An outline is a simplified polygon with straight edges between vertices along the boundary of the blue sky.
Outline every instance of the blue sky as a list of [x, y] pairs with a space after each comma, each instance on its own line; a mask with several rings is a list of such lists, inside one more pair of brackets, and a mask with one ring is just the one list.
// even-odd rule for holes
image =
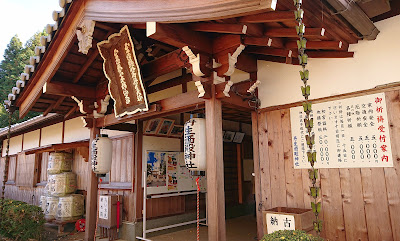
[[0, 0], [0, 60], [3, 60], [3, 55], [8, 43], [13, 36], [17, 34], [20, 39], [24, 43], [35, 33], [44, 29], [45, 25], [55, 23], [52, 19], [52, 12], [55, 10], [59, 11], [61, 8], [59, 7], [58, 0]]

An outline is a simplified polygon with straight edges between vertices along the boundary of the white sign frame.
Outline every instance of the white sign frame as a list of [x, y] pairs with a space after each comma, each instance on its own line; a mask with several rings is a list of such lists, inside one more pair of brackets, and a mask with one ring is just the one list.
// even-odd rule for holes
[[[314, 149], [317, 153], [317, 161], [314, 168], [356, 168], [379, 167], [393, 167], [393, 158], [391, 149], [390, 134], [385, 96], [384, 92], [376, 94], [368, 95], [315, 104], [312, 105], [314, 124], [313, 133], [315, 133], [315, 142]], [[308, 147], [305, 138], [307, 131], [304, 125], [304, 120], [305, 114], [302, 106], [290, 108], [291, 129], [292, 133], [293, 159], [295, 169], [305, 169], [311, 167], [307, 157]]]

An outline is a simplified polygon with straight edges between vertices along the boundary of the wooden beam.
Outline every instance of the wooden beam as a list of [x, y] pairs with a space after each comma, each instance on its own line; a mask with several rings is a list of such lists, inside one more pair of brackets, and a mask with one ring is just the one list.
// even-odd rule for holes
[[286, 57], [297, 57], [297, 51], [294, 51], [285, 49], [281, 49], [266, 47], [249, 47], [244, 50], [248, 53], [251, 53], [264, 55], [268, 55]]
[[160, 76], [174, 71], [180, 69], [184, 67], [186, 63], [183, 61], [188, 57], [183, 53], [182, 53], [181, 49], [178, 49], [152, 61], [148, 63], [141, 66], [142, 75], [145, 80], [154, 79]]
[[336, 51], [309, 51], [307, 52], [306, 50], [306, 54], [310, 57], [308, 58], [351, 58], [354, 56], [354, 52]]
[[67, 97], [74, 96], [78, 98], [93, 99], [97, 98], [96, 97], [96, 89], [92, 87], [89, 87], [80, 85], [61, 82], [49, 82], [44, 85], [43, 89], [43, 93], [48, 94]]
[[242, 43], [241, 36], [237, 35], [222, 35], [215, 38], [214, 37], [213, 44], [213, 53], [216, 54], [232, 48], [236, 48]]
[[212, 48], [211, 39], [205, 34], [193, 31], [182, 25], [176, 24], [162, 24], [154, 22], [147, 22], [147, 37], [157, 40], [161, 42], [169, 44], [178, 48], [183, 48], [181, 47], [187, 46], [198, 51], [211, 54], [212, 52]]
[[123, 123], [119, 123], [121, 124], [117, 124], [105, 127], [105, 129], [121, 131], [133, 132], [136, 133], [137, 129], [137, 125], [135, 124]]
[[257, 59], [250, 55], [242, 52], [238, 57], [237, 62], [235, 66], [235, 68], [248, 73], [252, 73], [257, 72], [258, 68], [257, 67]]
[[58, 107], [59, 107], [66, 97], [64, 96], [60, 97], [57, 101], [58, 102], [54, 102], [50, 104], [48, 108], [47, 108], [43, 114], [43, 116], [48, 116], [46, 115], [52, 111], [52, 110], [57, 108]]
[[[336, 50], [343, 50], [347, 49], [348, 46], [345, 46], [342, 41], [307, 41], [306, 48], [309, 49], [317, 49]], [[297, 49], [297, 42], [295, 41], [289, 41], [285, 44], [285, 48], [288, 49]]]
[[[87, 165], [87, 186], [86, 207], [86, 211], [85, 240], [91, 241], [95, 241], [96, 224], [97, 214], [97, 208], [98, 186], [98, 180], [97, 176], [93, 173], [91, 165]], [[96, 136], [100, 134], [100, 128], [94, 127], [90, 129], [90, 144], [96, 137]], [[92, 145], [89, 145], [90, 153], [92, 153]]]
[[[270, 28], [265, 31], [265, 35], [271, 37], [298, 37], [297, 32], [296, 34], [296, 29], [292, 28]], [[323, 28], [306, 28], [304, 36], [307, 38], [315, 38], [324, 39], [325, 33], [325, 29]]]
[[248, 36], [244, 37], [243, 43], [246, 45], [265, 46], [277, 48], [283, 48], [284, 46], [282, 39], [278, 38], [273, 38], [265, 36], [263, 37], [246, 37]]
[[145, 120], [156, 116], [160, 117], [162, 116], [185, 112], [190, 110], [202, 108], [204, 105], [204, 99], [198, 98], [198, 91], [192, 91], [185, 93], [179, 95], [158, 101], [152, 104], [149, 111], [126, 116], [120, 118], [116, 118], [114, 114], [109, 114], [103, 117], [96, 119], [96, 127], [102, 128], [100, 127], [122, 123], [133, 120]]
[[207, 146], [206, 144], [207, 156], [207, 203], [211, 204], [213, 205], [208, 205], [207, 211], [208, 231], [208, 240], [219, 241], [226, 241], [225, 206], [224, 179], [223, 154], [222, 123], [222, 104], [220, 100], [216, 99], [215, 94], [215, 86], [213, 85], [212, 98], [205, 101], [206, 123], [207, 127], [206, 130]]
[[226, 97], [221, 99], [222, 102], [224, 106], [234, 107], [234, 108], [246, 111], [251, 111], [253, 108], [250, 107], [248, 102], [249, 101], [242, 98], [242, 97], [232, 92], [230, 92], [230, 97]]
[[194, 24], [189, 24], [189, 28], [193, 30], [193, 31], [206, 32], [224, 33], [227, 34], [246, 34], [247, 30], [247, 26], [244, 24], [233, 24], [213, 23], [192, 23]]
[[190, 74], [185, 74], [185, 75], [174, 78], [160, 83], [152, 86], [148, 87], [146, 91], [148, 95], [149, 94], [154, 93], [162, 90], [170, 88], [176, 86], [185, 84], [191, 81], [192, 81], [192, 75]]
[[[92, 64], [99, 55], [99, 52], [96, 44], [94, 42], [93, 44], [93, 49], [91, 53], [85, 63], [79, 71], [73, 80], [72, 83], [77, 83], [87, 70]], [[118, 31], [104, 24], [102, 24], [98, 22], [96, 22], [96, 26], [101, 28], [104, 29], [108, 30], [108, 31], [104, 37], [104, 39], [105, 39], [111, 34]]]
[[96, 45], [93, 50], [89, 56], [85, 63], [76, 75], [72, 82], [73, 83], [77, 83], [81, 78], [97, 57], [99, 54], [99, 52]]
[[19, 108], [19, 117], [22, 118], [28, 113], [42, 93], [42, 89], [45, 83], [49, 81], [54, 75], [61, 63], [68, 53], [70, 48], [74, 45], [74, 41], [76, 38], [76, 29], [83, 19], [85, 6], [84, 2], [79, 2], [76, 4], [72, 4], [66, 17], [64, 17], [62, 25], [63, 27], [59, 29], [50, 44], [42, 59], [38, 65], [34, 74], [30, 79], [30, 83], [24, 90], [16, 102], [16, 104]]
[[243, 204], [243, 189], [242, 166], [242, 144], [236, 144], [237, 163], [237, 172], [238, 180], [237, 178], [238, 184], [238, 202], [239, 204]]
[[263, 217], [262, 208], [258, 208], [263, 206], [261, 179], [261, 172], [260, 157], [260, 153], [259, 142], [260, 144], [259, 135], [259, 124], [258, 122], [259, 120], [257, 112], [252, 111], [252, 127], [253, 149], [254, 171], [255, 174], [254, 179], [255, 194], [256, 208], [257, 230], [257, 236], [259, 241], [264, 234], [264, 221]]
[[133, 178], [134, 190], [132, 191], [134, 196], [134, 206], [135, 210], [133, 220], [131, 220], [135, 222], [142, 218], [143, 204], [143, 191], [142, 182], [143, 176], [142, 171], [143, 157], [143, 121], [139, 120], [137, 124], [137, 132], [134, 137], [134, 146], [135, 144], [134, 153], [135, 158], [134, 162], [134, 166], [135, 170]]
[[72, 107], [67, 113], [67, 115], [66, 113], [64, 119], [67, 119], [73, 115], [79, 108], [77, 105], [76, 107]]
[[79, 141], [70, 143], [54, 144], [48, 145], [30, 149], [24, 151], [25, 155], [28, 155], [38, 153], [49, 152], [56, 151], [60, 151], [72, 149], [79, 147], [85, 146], [88, 147], [89, 145], [89, 141], [87, 140], [83, 141]]
[[144, 112], [139, 112], [135, 114], [131, 115], [127, 115], [123, 117], [119, 118], [115, 117], [114, 113], [106, 115], [95, 120], [95, 126], [99, 128], [101, 128], [118, 124], [124, 123], [129, 121], [138, 119], [143, 118], [147, 116], [151, 116], [157, 114], [161, 110], [161, 106], [158, 104], [151, 104], [148, 111]]
[[270, 12], [263, 13], [252, 15], [250, 15], [239, 18], [239, 22], [246, 23], [260, 23], [279, 22], [283, 22], [288, 21], [295, 22], [295, 18], [294, 13], [293, 11], [272, 11]]

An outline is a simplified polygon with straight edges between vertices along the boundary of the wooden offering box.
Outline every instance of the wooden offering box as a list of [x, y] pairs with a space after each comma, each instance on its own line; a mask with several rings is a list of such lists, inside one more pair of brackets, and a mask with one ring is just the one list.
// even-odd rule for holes
[[263, 216], [266, 232], [268, 234], [278, 230], [300, 230], [309, 231], [313, 229], [314, 214], [311, 209], [290, 208], [284, 207], [276, 207], [268, 210], [263, 211]]

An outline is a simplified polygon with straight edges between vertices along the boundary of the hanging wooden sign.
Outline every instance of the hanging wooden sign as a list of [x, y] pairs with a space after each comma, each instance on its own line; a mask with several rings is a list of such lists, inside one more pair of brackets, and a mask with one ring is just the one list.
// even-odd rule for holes
[[143, 84], [138, 63], [136, 57], [133, 43], [127, 26], [124, 26], [119, 32], [112, 35], [106, 40], [97, 44], [100, 54], [104, 60], [103, 67], [104, 73], [109, 81], [109, 91], [114, 102], [114, 111], [116, 117], [121, 117], [128, 114], [133, 114], [140, 111], [148, 111], [148, 105], [146, 93]]

